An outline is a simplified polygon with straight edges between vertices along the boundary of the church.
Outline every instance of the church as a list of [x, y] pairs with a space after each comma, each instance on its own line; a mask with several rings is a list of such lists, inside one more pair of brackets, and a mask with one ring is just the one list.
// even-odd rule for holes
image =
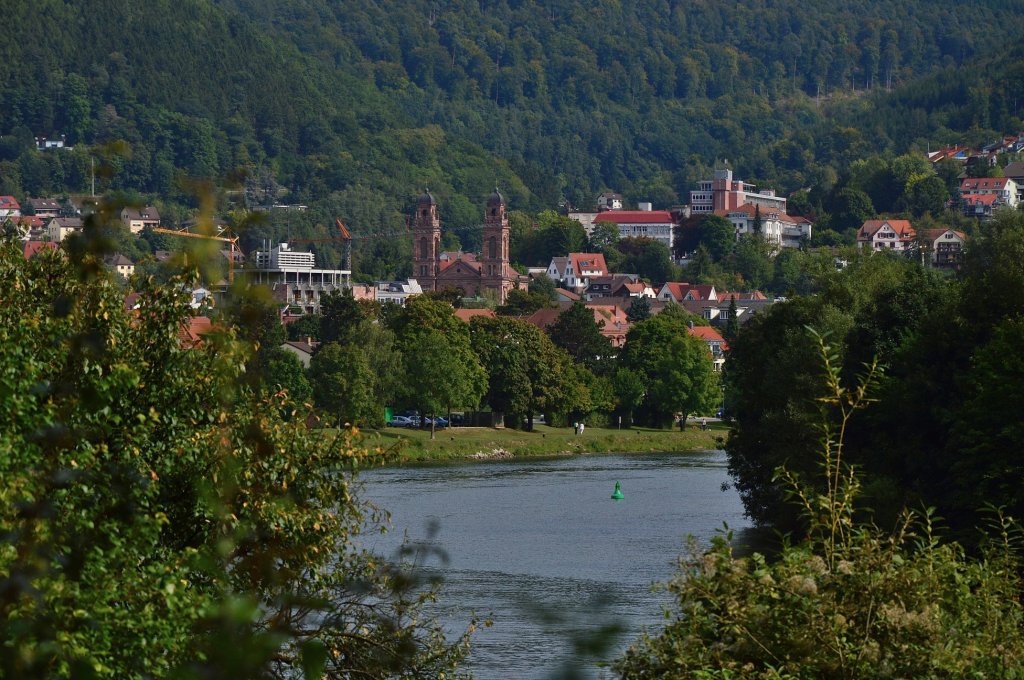
[[478, 255], [467, 253], [449, 253], [440, 251], [441, 232], [436, 199], [427, 191], [418, 199], [413, 227], [413, 275], [424, 291], [451, 289], [458, 290], [464, 296], [479, 296], [491, 290], [500, 304], [504, 304], [509, 291], [521, 285], [525, 289], [529, 281], [510, 266], [510, 233], [505, 201], [496, 188], [487, 200], [482, 235], [483, 251]]

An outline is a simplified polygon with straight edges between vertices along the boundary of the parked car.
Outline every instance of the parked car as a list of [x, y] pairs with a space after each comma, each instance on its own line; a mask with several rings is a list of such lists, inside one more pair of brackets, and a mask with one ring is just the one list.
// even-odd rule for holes
[[394, 415], [391, 420], [387, 422], [387, 426], [392, 427], [414, 427], [413, 422], [409, 416]]
[[426, 424], [430, 425], [432, 420], [434, 427], [448, 427], [449, 421], [443, 417], [436, 417], [432, 419], [427, 417]]

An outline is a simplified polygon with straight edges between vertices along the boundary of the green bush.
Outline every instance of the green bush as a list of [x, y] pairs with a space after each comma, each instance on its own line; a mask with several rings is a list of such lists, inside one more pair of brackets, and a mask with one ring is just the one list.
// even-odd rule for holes
[[993, 535], [979, 559], [969, 558], [958, 544], [938, 539], [931, 512], [906, 512], [898, 528], [889, 534], [854, 521], [854, 504], [859, 492], [858, 478], [842, 459], [843, 436], [851, 414], [868, 401], [867, 389], [877, 371], [873, 366], [853, 390], [841, 386], [835, 357], [820, 338], [828, 392], [820, 400], [822, 421], [821, 469], [827, 479], [821, 492], [781, 470], [778, 476], [802, 509], [811, 531], [798, 544], [787, 544], [773, 561], [758, 553], [742, 558], [733, 553], [730, 533], [716, 538], [704, 553], [691, 546], [691, 556], [680, 561], [680, 574], [668, 585], [677, 605], [661, 633], [644, 635], [614, 665], [623, 678], [1016, 678], [1024, 676], [1024, 642], [1015, 523], [996, 512]]

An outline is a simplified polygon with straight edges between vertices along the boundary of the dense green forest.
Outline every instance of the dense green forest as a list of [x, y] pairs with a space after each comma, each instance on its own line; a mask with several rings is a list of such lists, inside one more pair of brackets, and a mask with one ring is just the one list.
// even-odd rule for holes
[[[12, 3], [6, 16], [41, 39], [4, 42], [0, 50], [0, 192], [23, 196], [86, 191], [93, 157], [100, 160], [99, 187], [157, 198], [169, 220], [184, 216], [196, 203], [186, 178], [237, 179], [225, 199], [241, 206], [280, 201], [311, 206], [252, 232], [251, 241], [284, 235], [322, 236], [332, 217], [342, 217], [357, 236], [400, 233], [411, 197], [428, 185], [438, 197], [451, 244], [474, 248], [483, 199], [498, 183], [513, 209], [590, 208], [598, 191], [610, 188], [662, 208], [683, 201], [695, 182], [726, 158], [745, 180], [788, 193], [805, 187], [818, 190], [816, 212], [826, 212], [849, 164], [875, 153], [887, 158], [931, 144], [987, 139], [1023, 128], [1019, 95], [1024, 89], [1024, 51], [1015, 45], [1024, 28], [1024, 3], [828, 2], [809, 7], [795, 2], [692, 3], [452, 2], [441, 5], [410, 0], [357, 4], [310, 0], [285, 4], [256, 0], [186, 0], [133, 6], [102, 0], [86, 8], [60, 0]], [[366, 275], [398, 275], [405, 256], [401, 239], [369, 238], [360, 243]], [[34, 153], [33, 137], [63, 135], [75, 149], [60, 153]], [[339, 253], [322, 246], [330, 261]]]

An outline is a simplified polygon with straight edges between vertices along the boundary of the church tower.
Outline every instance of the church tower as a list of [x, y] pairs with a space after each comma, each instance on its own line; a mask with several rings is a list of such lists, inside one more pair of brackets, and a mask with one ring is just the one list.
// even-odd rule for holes
[[484, 225], [482, 230], [483, 246], [480, 260], [482, 278], [486, 287], [498, 290], [502, 302], [511, 286], [510, 248], [509, 243], [510, 231], [505, 201], [496, 188], [487, 200]]
[[439, 264], [441, 233], [436, 201], [428, 189], [417, 201], [416, 212], [413, 228], [413, 278], [416, 278], [423, 290], [435, 290]]

